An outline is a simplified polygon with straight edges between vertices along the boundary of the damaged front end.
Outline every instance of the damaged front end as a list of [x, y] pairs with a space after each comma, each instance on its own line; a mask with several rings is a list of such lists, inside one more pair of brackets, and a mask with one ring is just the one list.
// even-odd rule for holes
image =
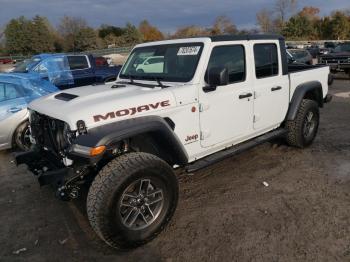
[[89, 181], [92, 174], [97, 165], [97, 160], [85, 155], [83, 151], [74, 152], [74, 148], [78, 148], [73, 143], [77, 132], [72, 132], [69, 128], [67, 124], [60, 120], [54, 119], [31, 110], [30, 115], [31, 138], [34, 145], [31, 151], [15, 154], [15, 161], [17, 165], [25, 164], [32, 173], [37, 176], [40, 186], [51, 185], [55, 188], [57, 197], [63, 200], [70, 200], [78, 197], [81, 186], [87, 181]]

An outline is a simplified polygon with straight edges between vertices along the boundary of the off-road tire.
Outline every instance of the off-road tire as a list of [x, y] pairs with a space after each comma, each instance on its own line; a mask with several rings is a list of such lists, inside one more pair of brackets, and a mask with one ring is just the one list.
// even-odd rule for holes
[[15, 130], [13, 141], [15, 146], [21, 150], [23, 151], [27, 151], [31, 148], [31, 144], [29, 140], [27, 139], [30, 139], [25, 137], [29, 134], [26, 132], [29, 132], [29, 122], [27, 121], [25, 121], [17, 127], [16, 132]]
[[[303, 99], [301, 103], [296, 116], [294, 120], [288, 121], [286, 123], [287, 134], [286, 139], [287, 143], [291, 146], [302, 148], [306, 147], [311, 145], [317, 134], [319, 123], [319, 108], [317, 102], [307, 99]], [[314, 113], [315, 120], [315, 126], [313, 132], [307, 138], [304, 134], [304, 124], [309, 113], [310, 112]]]
[[[174, 213], [177, 205], [178, 197], [178, 181], [172, 169], [166, 162], [151, 154], [139, 152], [135, 153], [129, 153], [121, 156], [113, 160], [102, 169], [95, 178], [89, 190], [87, 200], [87, 212], [90, 223], [97, 235], [109, 245], [115, 248], [123, 250], [137, 247], [146, 243], [156, 237], [164, 228], [170, 220]], [[154, 222], [144, 229], [134, 230], [127, 228], [123, 223], [122, 219], [118, 218], [118, 206], [122, 200], [123, 194], [129, 185], [145, 177], [157, 180], [164, 184], [166, 189], [164, 195], [164, 205], [157, 218]]]

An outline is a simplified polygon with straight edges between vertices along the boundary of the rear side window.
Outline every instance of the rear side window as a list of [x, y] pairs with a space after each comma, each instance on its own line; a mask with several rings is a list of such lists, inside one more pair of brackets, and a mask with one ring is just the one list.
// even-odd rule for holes
[[0, 83], [0, 102], [4, 101], [5, 99], [5, 85], [2, 83]]
[[273, 76], [278, 75], [278, 61], [277, 46], [274, 44], [255, 44], [254, 47], [255, 69], [257, 78], [264, 78]]
[[243, 45], [233, 45], [231, 46], [218, 46], [213, 48], [209, 62], [208, 66], [207, 73], [213, 68], [218, 67], [226, 67], [228, 71], [229, 77], [229, 83], [241, 82], [245, 80], [246, 73], [245, 66], [245, 53]]
[[68, 62], [71, 70], [76, 70], [85, 69], [89, 68], [89, 63], [88, 65], [87, 57], [85, 56], [68, 56]]
[[0, 83], [0, 102], [3, 101], [19, 98], [24, 96], [23, 91], [23, 89], [16, 85], [7, 83]]

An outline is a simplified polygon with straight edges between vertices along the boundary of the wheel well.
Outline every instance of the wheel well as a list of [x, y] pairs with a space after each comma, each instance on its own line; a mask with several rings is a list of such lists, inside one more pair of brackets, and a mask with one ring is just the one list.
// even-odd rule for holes
[[14, 130], [12, 134], [12, 138], [10, 139], [12, 139], [11, 144], [12, 142], [12, 146], [16, 145], [15, 141], [15, 137], [17, 133], [18, 128], [23, 124], [29, 121], [27, 120], [29, 119], [27, 119], [23, 121], [18, 124]]
[[317, 87], [306, 92], [304, 96], [304, 99], [307, 99], [316, 101], [318, 103], [319, 107], [323, 107], [323, 102], [322, 91], [320, 91]]
[[168, 164], [172, 166], [172, 165], [176, 164], [176, 159], [175, 159], [172, 151], [166, 146], [166, 142], [163, 137], [156, 133], [158, 132], [148, 132], [150, 133], [146, 133], [134, 136], [129, 139], [129, 144], [130, 150], [138, 152], [143, 152], [153, 154], [167, 162]]

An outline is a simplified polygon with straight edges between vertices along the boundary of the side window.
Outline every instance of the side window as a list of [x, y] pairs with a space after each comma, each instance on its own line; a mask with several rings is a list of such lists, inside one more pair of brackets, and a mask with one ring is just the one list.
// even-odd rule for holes
[[23, 89], [19, 86], [13, 84], [7, 83], [0, 83], [0, 102], [13, 99], [19, 98], [24, 96]]
[[18, 98], [23, 96], [19, 87], [13, 84], [6, 84], [5, 87], [5, 95], [7, 100], [14, 99]]
[[38, 73], [47, 73], [48, 70], [47, 67], [45, 60], [44, 62], [40, 63], [35, 69], [34, 71]]
[[264, 78], [273, 76], [278, 75], [278, 61], [277, 46], [274, 44], [255, 44], [254, 47], [255, 69], [257, 78]]
[[69, 70], [67, 66], [67, 64], [64, 57], [50, 57], [52, 58], [48, 58], [40, 63], [36, 68], [34, 71], [38, 73], [44, 74], [46, 73], [61, 72], [59, 71]]
[[0, 83], [0, 102], [5, 101], [5, 85], [2, 83]]
[[70, 69], [73, 70], [88, 69], [89, 67], [88, 61], [86, 56], [68, 56], [68, 61]]
[[246, 76], [245, 61], [245, 53], [243, 45], [233, 45], [231, 46], [218, 46], [213, 48], [209, 62], [207, 72], [209, 72], [211, 68], [220, 67], [226, 67], [228, 71], [229, 77], [229, 83], [232, 83], [244, 81]]

